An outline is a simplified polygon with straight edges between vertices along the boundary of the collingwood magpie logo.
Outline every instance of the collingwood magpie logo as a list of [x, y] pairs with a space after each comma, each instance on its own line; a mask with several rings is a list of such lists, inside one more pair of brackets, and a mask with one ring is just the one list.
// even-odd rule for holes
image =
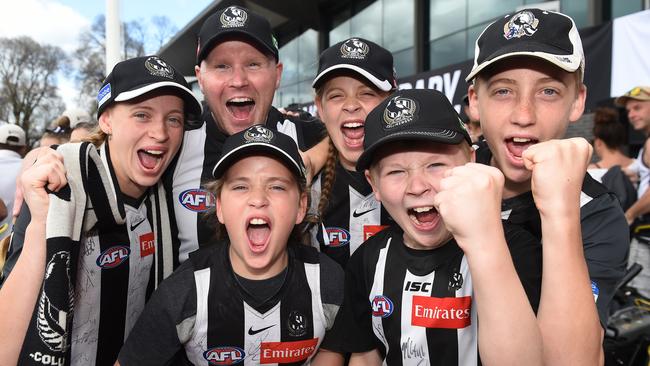
[[299, 337], [303, 336], [307, 333], [308, 321], [306, 316], [299, 312], [294, 310], [289, 315], [287, 322], [287, 328], [290, 335], [294, 337]]
[[246, 143], [253, 142], [259, 142], [270, 143], [274, 136], [273, 132], [265, 127], [260, 125], [257, 125], [250, 128], [245, 132], [244, 137]]
[[[43, 289], [38, 303], [37, 320], [37, 329], [40, 337], [43, 342], [50, 350], [63, 352], [67, 350], [69, 346], [67, 335], [68, 330], [71, 328], [71, 318], [67, 315], [73, 311], [74, 303], [74, 290], [71, 283], [69, 270], [70, 264], [69, 252], [61, 251], [54, 254], [54, 255], [47, 264], [45, 274]], [[51, 287], [61, 283], [61, 277], [67, 280], [68, 294], [60, 294], [53, 291]]]
[[173, 80], [174, 73], [173, 69], [164, 61], [156, 56], [148, 57], [145, 63], [145, 67], [152, 75], [157, 76], [165, 77]]
[[242, 9], [238, 7], [234, 6], [230, 6], [223, 12], [220, 18], [221, 23], [223, 28], [244, 27], [247, 20], [248, 16], [246, 12]]
[[504, 25], [504, 37], [508, 40], [515, 38], [519, 38], [523, 36], [532, 36], [537, 30], [538, 25], [539, 21], [532, 12], [528, 11], [523, 11], [516, 14]]
[[412, 121], [415, 119], [418, 107], [415, 101], [411, 99], [398, 96], [390, 100], [384, 111], [383, 118], [385, 124], [384, 128], [392, 128]]
[[369, 51], [369, 46], [362, 41], [356, 38], [353, 38], [348, 40], [342, 44], [340, 49], [342, 58], [365, 59]]
[[449, 279], [448, 288], [449, 291], [455, 291], [461, 289], [463, 285], [463, 277], [461, 273], [456, 271], [454, 273], [450, 275]]

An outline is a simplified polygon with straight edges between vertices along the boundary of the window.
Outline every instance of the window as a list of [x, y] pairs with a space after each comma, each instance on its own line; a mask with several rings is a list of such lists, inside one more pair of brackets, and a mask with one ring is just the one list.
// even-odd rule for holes
[[309, 29], [280, 48], [280, 61], [284, 64], [280, 87], [276, 92], [274, 100], [274, 105], [281, 107], [285, 107], [293, 103], [306, 103], [312, 100], [311, 82], [315, 76], [317, 71], [318, 49], [318, 32]]

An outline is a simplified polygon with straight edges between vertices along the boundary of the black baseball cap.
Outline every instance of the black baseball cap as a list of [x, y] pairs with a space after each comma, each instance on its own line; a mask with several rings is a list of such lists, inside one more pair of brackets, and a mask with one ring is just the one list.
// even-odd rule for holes
[[321, 83], [325, 80], [326, 75], [336, 70], [347, 69], [351, 70], [363, 76], [379, 89], [385, 91], [389, 91], [397, 88], [397, 82], [393, 62], [393, 56], [389, 51], [373, 42], [357, 37], [353, 37], [340, 42], [328, 48], [321, 53], [319, 60], [319, 66], [317, 75], [312, 84], [312, 88], [318, 88]]
[[471, 146], [472, 142], [464, 124], [455, 109], [445, 95], [435, 90], [427, 89], [410, 89], [408, 90], [398, 90], [376, 107], [368, 114], [365, 124], [364, 151], [358, 159], [356, 167], [357, 171], [362, 172], [369, 168], [376, 152], [382, 146], [390, 142], [419, 140], [447, 144], [459, 144], [464, 140]]
[[224, 143], [221, 157], [220, 157], [213, 170], [213, 177], [217, 179], [221, 178], [228, 168], [244, 157], [259, 154], [269, 154], [278, 158], [303, 182], [306, 178], [305, 168], [296, 144], [292, 138], [280, 132], [271, 130], [262, 125], [254, 125], [245, 130], [228, 137]]
[[270, 23], [267, 19], [245, 8], [237, 6], [231, 6], [220, 10], [206, 19], [201, 28], [198, 37], [197, 59], [196, 61], [198, 66], [216, 45], [218, 41], [229, 35], [242, 35], [252, 40], [264, 49], [269, 51], [274, 57], [276, 61], [279, 59], [279, 54], [277, 41], [273, 35]]
[[151, 56], [137, 57], [117, 63], [109, 75], [105, 79], [97, 96], [98, 107], [97, 118], [113, 103], [127, 101], [138, 97], [144, 94], [160, 88], [171, 88], [179, 93], [176, 94], [185, 101], [185, 113], [193, 118], [200, 116], [202, 112], [202, 105], [190, 89], [182, 74], [176, 71], [173, 67], [158, 56]]
[[475, 58], [473, 67], [466, 79], [467, 83], [475, 78], [478, 73], [488, 66], [502, 59], [517, 56], [527, 56], [541, 58], [568, 72], [582, 71], [581, 75], [584, 76], [585, 61], [581, 39], [573, 19], [567, 15], [550, 11], [530, 8], [522, 10], [514, 14], [505, 16], [490, 24], [477, 39], [475, 47]]

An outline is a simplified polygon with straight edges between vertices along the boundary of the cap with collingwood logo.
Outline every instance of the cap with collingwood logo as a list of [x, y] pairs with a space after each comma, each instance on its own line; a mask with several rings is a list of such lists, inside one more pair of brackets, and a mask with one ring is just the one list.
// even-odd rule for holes
[[362, 172], [370, 166], [378, 149], [388, 143], [399, 141], [428, 141], [446, 144], [459, 144], [464, 140], [471, 146], [472, 142], [468, 132], [460, 117], [445, 95], [435, 90], [425, 89], [410, 89], [408, 90], [398, 90], [371, 111], [367, 116], [365, 126], [364, 151], [358, 159], [356, 167], [357, 171]]
[[324, 50], [320, 55], [318, 73], [312, 84], [312, 88], [318, 88], [325, 79], [325, 76], [336, 70], [348, 69], [360, 74], [381, 90], [386, 91], [397, 89], [397, 82], [393, 62], [393, 56], [389, 51], [373, 42], [361, 38], [355, 37], [340, 42]]
[[206, 19], [201, 28], [198, 35], [197, 66], [207, 57], [210, 52], [216, 45], [218, 41], [229, 35], [240, 35], [248, 38], [252, 40], [264, 49], [271, 53], [277, 61], [279, 57], [278, 45], [276, 40], [272, 33], [271, 25], [267, 19], [244, 8], [236, 6], [230, 6], [220, 10]]
[[299, 179], [304, 181], [306, 176], [305, 168], [296, 144], [292, 138], [282, 133], [271, 130], [262, 125], [255, 125], [245, 130], [228, 137], [224, 143], [221, 157], [220, 157], [213, 170], [213, 177], [217, 179], [221, 178], [228, 168], [244, 157], [257, 154], [270, 154], [280, 159]]
[[574, 22], [569, 16], [555, 12], [531, 8], [522, 10], [514, 14], [508, 15], [490, 24], [476, 40], [474, 66], [465, 80], [469, 82], [488, 66], [500, 60], [516, 56], [527, 56], [541, 58], [568, 72], [574, 72], [581, 69], [583, 77], [585, 62], [582, 44], [578, 31]]
[[615, 103], [619, 106], [625, 107], [628, 100], [650, 101], [650, 86], [636, 86], [621, 96], [615, 99]]
[[202, 105], [190, 89], [182, 74], [176, 71], [173, 67], [158, 56], [145, 56], [130, 59], [117, 63], [109, 75], [105, 79], [97, 96], [98, 107], [97, 118], [105, 111], [107, 107], [116, 102], [121, 102], [130, 100], [157, 89], [166, 87], [177, 92], [179, 96], [185, 101], [185, 113], [195, 117], [201, 116]]

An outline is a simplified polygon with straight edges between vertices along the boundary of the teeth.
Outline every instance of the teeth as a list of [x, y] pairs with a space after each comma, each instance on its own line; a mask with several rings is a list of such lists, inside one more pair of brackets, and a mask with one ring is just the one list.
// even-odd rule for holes
[[266, 220], [259, 218], [252, 218], [249, 223], [252, 225], [260, 225], [267, 224]]
[[353, 128], [362, 127], [363, 125], [362, 123], [356, 122], [349, 122], [351, 123], [346, 123], [342, 126], [348, 128]]
[[241, 103], [247, 102], [251, 102], [254, 101], [250, 98], [241, 97], [237, 98], [234, 98], [228, 101], [230, 102]]
[[425, 207], [419, 207], [413, 208], [413, 212], [414, 211], [418, 213], [427, 212], [433, 209], [433, 207], [432, 206], [429, 206]]
[[518, 143], [525, 143], [530, 142], [533, 140], [526, 138], [514, 137], [513, 140], [513, 142]]
[[158, 156], [163, 154], [163, 152], [162, 151], [154, 150], [145, 150], [145, 152], [149, 154]]

